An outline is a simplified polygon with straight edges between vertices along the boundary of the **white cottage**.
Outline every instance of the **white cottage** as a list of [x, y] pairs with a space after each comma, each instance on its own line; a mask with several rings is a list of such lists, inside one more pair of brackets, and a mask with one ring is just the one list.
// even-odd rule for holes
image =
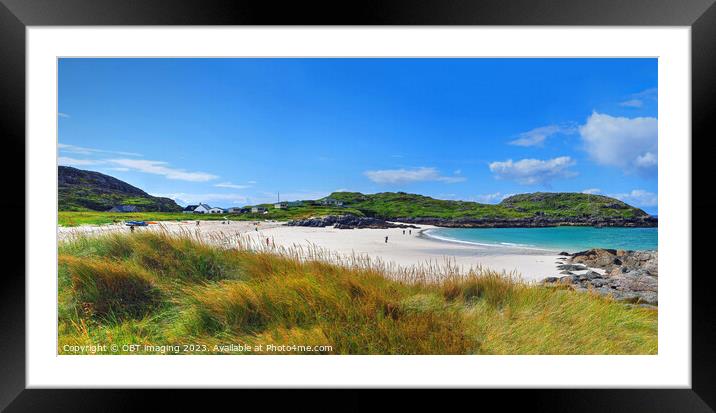
[[209, 211], [212, 209], [209, 205], [200, 203], [194, 210], [193, 213], [198, 214], [203, 214], [210, 213]]

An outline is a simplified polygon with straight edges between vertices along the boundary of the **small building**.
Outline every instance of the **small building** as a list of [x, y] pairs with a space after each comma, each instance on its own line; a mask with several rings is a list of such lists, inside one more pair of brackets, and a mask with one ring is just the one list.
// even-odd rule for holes
[[196, 206], [196, 207], [193, 211], [193, 213], [198, 214], [205, 214], [210, 212], [211, 208], [210, 206], [206, 204], [201, 203]]
[[245, 208], [235, 207], [231, 207], [226, 210], [227, 213], [234, 214], [238, 214], [247, 212], [247, 209]]
[[303, 201], [291, 201], [286, 203], [287, 205], [287, 207], [296, 207], [303, 206]]
[[251, 208], [251, 213], [264, 213], [268, 212], [266, 207], [256, 206]]
[[198, 206], [199, 205], [189, 205], [183, 209], [182, 212], [183, 213], [193, 213], [194, 211]]
[[279, 203], [275, 203], [274, 206], [275, 209], [284, 209], [288, 208], [288, 202], [277, 202]]
[[213, 207], [209, 209], [208, 213], [211, 214], [220, 214], [225, 213], [225, 210], [223, 208]]
[[326, 198], [320, 201], [321, 205], [326, 206], [343, 206], [343, 201], [338, 200], [333, 198]]
[[137, 206], [133, 205], [119, 205], [111, 208], [108, 212], [119, 212], [123, 213], [140, 212], [140, 210]]

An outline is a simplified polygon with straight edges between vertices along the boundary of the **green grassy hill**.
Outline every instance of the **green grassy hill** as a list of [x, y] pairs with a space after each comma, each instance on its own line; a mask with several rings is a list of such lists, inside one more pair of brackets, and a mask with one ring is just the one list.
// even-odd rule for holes
[[180, 212], [182, 208], [171, 199], [151, 196], [142, 190], [113, 177], [98, 172], [82, 170], [65, 166], [58, 166], [58, 211], [106, 211], [117, 205], [136, 205], [141, 211], [162, 212]]
[[563, 217], [577, 217], [581, 216], [600, 217], [635, 218], [649, 216], [645, 211], [631, 206], [617, 199], [606, 196], [580, 193], [550, 193], [538, 192], [526, 194], [515, 195], [504, 199], [498, 206], [511, 210], [526, 213], [532, 216], [541, 213], [546, 216]]
[[446, 218], [472, 218], [476, 219], [493, 218], [505, 219], [516, 218], [529, 218], [538, 216], [553, 217], [632, 218], [648, 216], [643, 210], [630, 206], [619, 200], [605, 196], [576, 193], [536, 193], [517, 195], [507, 198], [497, 205], [465, 201], [441, 200], [421, 195], [399, 192], [395, 193], [389, 192], [366, 195], [356, 192], [335, 192], [328, 197], [343, 201], [346, 207], [356, 209], [368, 216], [384, 218], [415, 217]]
[[[529, 220], [533, 218], [582, 219], [638, 219], [649, 216], [646, 212], [616, 199], [605, 196], [576, 193], [548, 193], [540, 192], [512, 196], [495, 205], [467, 201], [441, 200], [422, 195], [399, 192], [387, 192], [372, 194], [364, 194], [356, 192], [335, 192], [327, 197], [344, 202], [342, 207], [323, 205], [317, 200], [305, 200], [301, 206], [292, 206], [286, 209], [275, 209], [272, 204], [259, 205], [267, 208], [268, 214], [232, 214], [230, 219], [247, 220], [288, 220], [330, 215], [352, 215], [374, 217], [386, 219], [411, 218], [432, 218], [446, 220]], [[178, 213], [183, 209], [171, 199], [151, 196], [142, 190], [110, 176], [95, 172], [60, 166], [58, 183], [60, 220], [60, 225], [99, 224], [130, 219], [149, 220], [219, 219], [225, 214], [211, 215], [187, 215]], [[117, 205], [137, 205], [142, 211], [138, 214], [107, 214], [109, 209]]]
[[[320, 261], [303, 261], [287, 250], [250, 251], [244, 248], [217, 248], [193, 239], [152, 232], [137, 232], [76, 239], [59, 244], [58, 325], [58, 353], [66, 354], [86, 353], [89, 345], [105, 344], [102, 354], [110, 354], [114, 344], [121, 354], [129, 353], [125, 344], [141, 344], [133, 354], [165, 354], [166, 346], [177, 346], [178, 354], [596, 354], [657, 354], [658, 310], [631, 306], [592, 294], [576, 292], [560, 286], [524, 285], [488, 270], [457, 277], [447, 269], [436, 277], [416, 269], [390, 274], [380, 263], [361, 260], [341, 266]], [[289, 347], [286, 352], [271, 352], [266, 345], [324, 346], [317, 351], [303, 347]], [[225, 345], [264, 345], [263, 350], [248, 353]]]

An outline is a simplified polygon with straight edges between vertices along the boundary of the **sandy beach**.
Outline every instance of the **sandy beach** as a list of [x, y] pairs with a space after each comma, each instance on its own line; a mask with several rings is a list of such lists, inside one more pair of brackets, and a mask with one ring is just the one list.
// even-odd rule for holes
[[[421, 232], [434, 227], [422, 224], [419, 229], [412, 229], [412, 234], [406, 229], [403, 235], [403, 229], [342, 229], [287, 226], [280, 222], [263, 221], [258, 224], [246, 221], [235, 221], [225, 224], [220, 221], [201, 221], [198, 226], [195, 221], [164, 222], [146, 227], [137, 227], [135, 231], [150, 231], [163, 230], [175, 234], [192, 234], [210, 242], [218, 242], [227, 238], [241, 239], [255, 247], [267, 245], [271, 248], [318, 249], [340, 256], [366, 256], [402, 266], [444, 266], [447, 262], [463, 271], [480, 267], [512, 274], [526, 281], [538, 281], [558, 273], [556, 266], [559, 257], [555, 252], [496, 246], [486, 246], [470, 245], [433, 239]], [[58, 227], [58, 238], [63, 241], [77, 234], [92, 235], [115, 232], [129, 232], [129, 228], [122, 225], [114, 225], [67, 227]]]
[[[253, 239], [264, 241], [268, 240], [278, 246], [286, 247], [311, 245], [343, 255], [359, 254], [374, 257], [403, 266], [440, 266], [449, 263], [458, 267], [464, 272], [472, 268], [482, 267], [513, 274], [527, 281], [537, 281], [556, 274], [557, 255], [551, 252], [522, 250], [512, 248], [475, 246], [437, 240], [426, 236], [420, 231], [434, 227], [423, 225], [418, 229], [412, 229], [412, 234], [406, 229], [403, 235], [403, 229], [346, 229], [277, 226], [265, 229], [253, 234], [247, 234]], [[389, 242], [384, 242], [387, 235]]]

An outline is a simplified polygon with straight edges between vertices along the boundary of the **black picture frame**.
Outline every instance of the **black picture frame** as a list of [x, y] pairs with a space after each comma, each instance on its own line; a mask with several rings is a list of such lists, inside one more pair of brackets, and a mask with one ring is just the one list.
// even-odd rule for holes
[[[446, 25], [687, 26], [691, 27], [692, 89], [692, 137], [684, 136], [684, 144], [692, 144], [692, 175], [694, 195], [691, 200], [692, 216], [707, 214], [716, 204], [709, 180], [709, 152], [704, 145], [716, 136], [712, 119], [716, 104], [716, 6], [713, 0], [674, 1], [670, 0], [465, 0], [302, 2], [275, 3], [240, 0], [153, 0], [131, 1], [107, 0], [0, 0], [0, 121], [6, 161], [2, 164], [6, 195], [1, 207], [5, 217], [13, 217], [4, 224], [15, 236], [4, 248], [5, 268], [0, 286], [0, 407], [12, 411], [96, 411], [131, 410], [151, 407], [150, 395], [141, 390], [26, 390], [25, 310], [25, 251], [25, 219], [19, 220], [18, 208], [25, 205], [25, 181], [18, 178], [25, 169], [25, 31], [27, 26], [117, 25]], [[712, 271], [696, 271], [709, 242], [698, 244], [694, 237], [692, 257], [700, 259], [692, 263], [692, 385], [690, 389], [534, 390], [501, 390], [479, 391], [479, 404], [486, 407], [495, 402], [502, 408], [527, 407], [531, 410], [571, 411], [663, 411], [712, 412], [716, 404], [716, 327], [713, 322], [714, 308]], [[200, 397], [206, 401], [205, 408], [227, 397], [225, 392], [204, 396], [191, 391], [165, 390], [151, 396], [181, 404]], [[337, 394], [341, 410], [370, 404], [368, 394], [342, 391]], [[409, 402], [422, 405], [455, 396], [440, 396], [428, 391], [402, 395], [399, 406], [406, 407]], [[301, 396], [293, 392], [285, 397], [270, 397], [272, 407], [282, 402], [296, 406], [305, 400], [315, 405], [315, 395]], [[270, 398], [263, 392], [254, 392], [254, 396], [265, 399]]]

